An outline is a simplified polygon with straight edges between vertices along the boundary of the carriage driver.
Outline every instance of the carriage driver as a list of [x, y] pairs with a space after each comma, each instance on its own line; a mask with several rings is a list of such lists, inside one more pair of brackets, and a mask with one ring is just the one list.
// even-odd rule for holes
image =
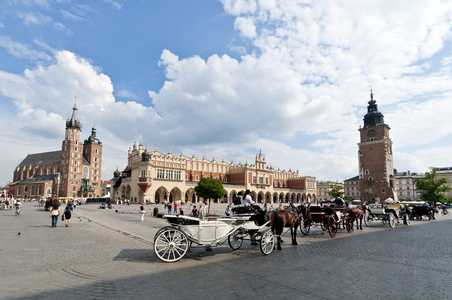
[[340, 194], [336, 194], [336, 197], [330, 201], [336, 206], [339, 207], [344, 207], [345, 205], [345, 201], [338, 195]]

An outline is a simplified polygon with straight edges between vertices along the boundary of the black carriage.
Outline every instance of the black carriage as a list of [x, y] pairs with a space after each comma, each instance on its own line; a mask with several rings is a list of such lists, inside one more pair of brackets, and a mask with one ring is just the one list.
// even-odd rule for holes
[[428, 206], [414, 206], [411, 211], [411, 220], [420, 219], [421, 219], [425, 216], [429, 221], [433, 219], [435, 219], [434, 213], [434, 209]]
[[300, 229], [303, 235], [308, 235], [312, 226], [320, 226], [323, 231], [328, 230], [329, 235], [333, 238], [337, 235], [338, 228], [341, 223], [344, 225], [348, 232], [353, 231], [353, 224], [352, 219], [345, 211], [345, 207], [341, 206], [335, 206], [329, 202], [327, 203], [329, 204], [321, 203], [318, 205], [310, 205], [302, 207], [302, 219], [300, 223]]

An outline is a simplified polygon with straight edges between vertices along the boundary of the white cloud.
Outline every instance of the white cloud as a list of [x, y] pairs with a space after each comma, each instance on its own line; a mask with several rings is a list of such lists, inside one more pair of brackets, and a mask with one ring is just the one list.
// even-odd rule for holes
[[109, 0], [104, 0], [104, 2], [112, 5], [115, 9], [120, 10], [122, 9], [122, 5], [117, 1]]
[[47, 61], [51, 59], [49, 55], [44, 52], [34, 50], [33, 48], [28, 45], [23, 44], [12, 40], [9, 36], [0, 35], [0, 47], [6, 49], [7, 52], [13, 56], [20, 59], [26, 59], [38, 61]]
[[254, 24], [253, 20], [252, 20], [248, 18], [238, 17], [235, 21], [234, 26], [236, 30], [240, 31], [243, 36], [247, 38], [254, 38], [256, 35], [256, 27]]
[[52, 22], [52, 18], [48, 16], [43, 15], [40, 13], [29, 12], [25, 13], [19, 13], [19, 17], [23, 19], [25, 25], [29, 26], [32, 25], [45, 25], [51, 22]]

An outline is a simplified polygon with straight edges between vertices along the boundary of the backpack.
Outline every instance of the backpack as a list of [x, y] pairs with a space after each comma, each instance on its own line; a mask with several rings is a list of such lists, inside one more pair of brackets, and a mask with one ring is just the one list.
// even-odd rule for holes
[[241, 203], [241, 197], [238, 196], [234, 199], [233, 204], [236, 205], [240, 205]]

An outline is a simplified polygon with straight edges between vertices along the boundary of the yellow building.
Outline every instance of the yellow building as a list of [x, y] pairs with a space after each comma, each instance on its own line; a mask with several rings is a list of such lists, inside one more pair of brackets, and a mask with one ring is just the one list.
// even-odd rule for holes
[[198, 159], [194, 156], [190, 158], [182, 154], [175, 156], [170, 152], [165, 155], [158, 151], [148, 152], [143, 145], [134, 143], [133, 147], [128, 152], [128, 162], [123, 171], [116, 170], [111, 181], [111, 198], [117, 199], [128, 200], [132, 203], [140, 203], [146, 201], [153, 203], [160, 203], [165, 200], [188, 202], [198, 202], [199, 200], [195, 192], [194, 188], [203, 177], [215, 178], [221, 180], [226, 193], [222, 202], [231, 202], [236, 196], [239, 191], [250, 190], [252, 198], [259, 203], [275, 203], [291, 201], [295, 203], [316, 201], [316, 178], [308, 176], [299, 177], [299, 172], [277, 170], [268, 166], [262, 152], [256, 155], [254, 164], [240, 164], [228, 163], [223, 160], [219, 163], [215, 158], [211, 161], [204, 158]]

